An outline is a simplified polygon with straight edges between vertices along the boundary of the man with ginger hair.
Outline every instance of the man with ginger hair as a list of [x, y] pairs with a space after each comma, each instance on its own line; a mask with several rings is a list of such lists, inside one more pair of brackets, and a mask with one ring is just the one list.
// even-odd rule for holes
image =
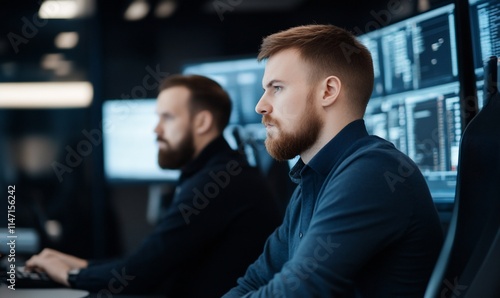
[[363, 119], [364, 113], [373, 88], [373, 64], [369, 51], [349, 32], [331, 25], [310, 25], [296, 27], [268, 36], [263, 40], [258, 59], [267, 59], [263, 81], [264, 93], [256, 107], [267, 130], [266, 148], [273, 157], [279, 160], [286, 160], [299, 155], [300, 159], [290, 172], [290, 177], [298, 185], [289, 203], [283, 224], [268, 238], [263, 253], [238, 281], [238, 285], [223, 297], [422, 297], [442, 244], [443, 236], [438, 216], [425, 180], [414, 162], [387, 141], [367, 133]]

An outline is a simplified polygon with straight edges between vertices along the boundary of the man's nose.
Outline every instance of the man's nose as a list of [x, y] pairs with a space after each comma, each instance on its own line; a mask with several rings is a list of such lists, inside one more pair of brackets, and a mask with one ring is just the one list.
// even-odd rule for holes
[[255, 108], [255, 110], [258, 114], [265, 115], [271, 113], [272, 109], [272, 106], [271, 106], [266, 98], [266, 94], [264, 92], [264, 94], [260, 99], [257, 104]]

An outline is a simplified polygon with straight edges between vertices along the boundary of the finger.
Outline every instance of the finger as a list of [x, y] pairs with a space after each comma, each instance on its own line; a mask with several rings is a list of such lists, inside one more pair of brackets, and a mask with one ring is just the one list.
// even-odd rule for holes
[[25, 262], [25, 267], [33, 269], [33, 268], [38, 267], [41, 262], [41, 257], [39, 255], [35, 255], [30, 258], [30, 259]]
[[31, 270], [36, 272], [38, 273], [42, 273], [47, 272], [43, 269], [45, 268], [39, 267], [35, 267]]
[[54, 254], [53, 250], [48, 248], [46, 248], [42, 250], [39, 254], [41, 256], [42, 256], [46, 257]]
[[25, 263], [25, 269], [29, 270], [27, 271], [38, 272], [45, 272], [45, 266], [44, 258], [43, 258], [39, 256], [35, 256]]
[[33, 256], [25, 262], [25, 267], [29, 268], [34, 266], [34, 265], [36, 261], [35, 260], [36, 255]]

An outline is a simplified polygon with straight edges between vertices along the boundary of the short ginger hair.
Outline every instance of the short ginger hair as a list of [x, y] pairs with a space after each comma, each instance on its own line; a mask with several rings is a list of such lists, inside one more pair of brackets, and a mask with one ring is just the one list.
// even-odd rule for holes
[[310, 73], [310, 83], [315, 83], [322, 79], [332, 75], [339, 78], [349, 97], [352, 101], [353, 107], [364, 114], [365, 109], [373, 89], [374, 80], [373, 63], [371, 55], [367, 48], [357, 40], [353, 34], [341, 28], [331, 25], [323, 25], [316, 24], [294, 27], [268, 36], [263, 39], [258, 56], [259, 61], [266, 59], [284, 50], [291, 49], [297, 50], [304, 61], [311, 66]]

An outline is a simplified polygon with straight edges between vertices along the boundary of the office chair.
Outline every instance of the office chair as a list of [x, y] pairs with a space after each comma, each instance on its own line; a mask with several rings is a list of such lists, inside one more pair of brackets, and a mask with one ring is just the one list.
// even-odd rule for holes
[[[500, 218], [500, 97], [497, 85], [497, 57], [490, 57], [485, 66], [484, 105], [482, 109], [471, 121], [464, 131], [460, 147], [455, 204], [448, 232], [441, 252], [430, 280], [424, 298], [473, 297], [479, 297], [483, 298], [496, 297], [494, 293], [498, 293], [500, 280], [497, 274], [486, 279], [479, 278], [498, 271], [499, 265], [500, 234], [499, 236]], [[492, 268], [492, 261], [498, 266]]]
[[499, 281], [500, 273], [500, 230], [499, 228], [493, 243], [490, 248], [487, 255], [473, 280], [469, 289], [464, 297], [466, 298], [489, 297], [500, 297], [500, 285]]
[[290, 168], [288, 162], [278, 161], [270, 156], [265, 146], [265, 137], [266, 133], [262, 125], [258, 124], [257, 126], [252, 125], [248, 125], [244, 128], [247, 130], [247, 137], [246, 142], [250, 148], [257, 168], [259, 169], [266, 179], [276, 201], [276, 204], [283, 216], [284, 214], [291, 196], [296, 186], [291, 180], [289, 176]]

